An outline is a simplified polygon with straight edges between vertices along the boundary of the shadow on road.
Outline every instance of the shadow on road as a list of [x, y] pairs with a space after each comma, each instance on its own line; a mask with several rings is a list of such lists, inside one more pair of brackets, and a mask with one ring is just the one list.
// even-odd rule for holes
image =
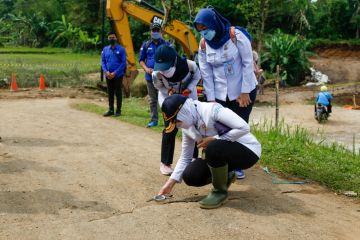
[[115, 210], [106, 204], [100, 203], [96, 201], [83, 201], [77, 200], [74, 196], [69, 193], [65, 192], [48, 189], [41, 189], [34, 191], [0, 191], [0, 213], [27, 214], [37, 214], [41, 213], [50, 214], [58, 214], [61, 209], [77, 209], [86, 211], [107, 212], [112, 212]]
[[69, 146], [86, 146], [89, 144], [80, 143], [64, 142], [66, 141], [51, 139], [39, 138], [35, 138], [15, 137], [10, 137], [2, 136], [3, 139], [2, 142], [5, 145], [11, 146], [32, 147], [54, 147], [62, 145]]
[[20, 173], [26, 171], [33, 170], [31, 171], [46, 172], [58, 172], [63, 171], [62, 169], [53, 167], [45, 167], [41, 165], [43, 164], [34, 161], [15, 159], [17, 160], [13, 160], [4, 162], [0, 162], [0, 174], [7, 174]]

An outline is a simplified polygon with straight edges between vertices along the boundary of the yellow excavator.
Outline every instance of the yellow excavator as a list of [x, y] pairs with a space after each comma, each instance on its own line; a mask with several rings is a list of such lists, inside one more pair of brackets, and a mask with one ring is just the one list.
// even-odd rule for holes
[[[132, 16], [137, 20], [149, 25], [156, 22], [162, 25], [164, 19], [164, 15], [162, 11], [141, 0], [136, 1], [137, 4], [129, 1], [119, 0], [107, 0], [106, 5], [106, 15], [110, 21], [120, 43], [126, 50], [127, 56], [127, 69], [125, 78], [123, 83], [125, 96], [129, 98], [130, 92], [130, 86], [131, 84], [138, 74], [138, 71], [136, 65], [135, 53], [132, 40], [130, 26], [128, 16]], [[172, 37], [175, 41], [181, 45], [188, 58], [193, 59], [198, 50], [198, 42], [190, 28], [184, 23], [177, 20], [173, 20], [164, 27], [163, 32]]]

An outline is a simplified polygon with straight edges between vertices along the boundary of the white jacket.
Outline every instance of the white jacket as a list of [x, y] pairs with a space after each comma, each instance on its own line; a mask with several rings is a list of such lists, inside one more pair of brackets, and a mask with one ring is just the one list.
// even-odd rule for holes
[[[175, 88], [178, 94], [180, 86], [180, 81], [176, 83], [169, 83], [163, 76], [159, 71], [155, 71], [152, 73], [152, 77], [155, 88], [159, 90], [158, 97], [158, 101], [161, 108], [163, 102], [166, 97], [168, 97], [168, 92], [171, 88]], [[196, 87], [198, 83], [201, 78], [201, 75], [199, 69], [194, 61], [190, 60], [187, 60], [188, 65], [189, 69], [189, 72], [186, 77], [182, 80], [186, 79], [191, 76], [193, 78], [188, 86], [188, 89], [191, 90], [189, 97], [195, 100], [197, 100], [197, 91]]]
[[226, 102], [226, 98], [228, 95], [230, 101], [234, 100], [242, 93], [249, 93], [256, 88], [257, 82], [254, 72], [253, 65], [253, 58], [251, 44], [247, 37], [239, 30], [235, 28], [236, 40], [236, 46], [230, 38], [220, 49], [213, 49], [207, 43], [204, 51], [200, 46], [198, 55], [199, 61], [199, 65], [204, 84], [205, 93], [208, 101], [214, 101], [215, 98]]
[[[194, 101], [197, 111], [199, 117], [197, 123], [188, 129], [183, 129], [182, 134], [182, 150], [181, 155], [170, 178], [174, 179], [178, 182], [181, 182], [183, 172], [188, 164], [191, 162], [196, 141], [206, 137], [212, 136], [216, 138], [233, 142], [239, 142], [253, 152], [260, 158], [261, 154], [261, 145], [257, 140], [250, 132], [250, 127], [244, 120], [235, 113], [229, 109], [224, 107], [217, 103], [207, 103], [196, 101]], [[232, 129], [221, 136], [219, 136], [214, 126], [216, 121], [220, 122]]]

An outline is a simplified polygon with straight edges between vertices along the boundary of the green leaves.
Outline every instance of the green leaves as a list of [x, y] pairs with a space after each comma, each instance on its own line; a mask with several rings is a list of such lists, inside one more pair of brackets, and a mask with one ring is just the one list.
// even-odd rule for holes
[[67, 21], [66, 16], [62, 15], [61, 21], [57, 21], [53, 22], [51, 30], [49, 34], [53, 40], [53, 45], [57, 47], [67, 47], [75, 49], [85, 50], [86, 49], [95, 47], [96, 48], [99, 44], [99, 35], [94, 36], [96, 37], [91, 38], [87, 32], [78, 27], [74, 27], [71, 23]]
[[305, 74], [309, 67], [309, 62], [307, 58], [307, 54], [306, 50], [309, 44], [307, 40], [302, 37], [298, 35], [294, 36], [282, 33], [281, 30], [278, 29], [272, 36], [265, 41], [265, 47], [267, 51], [262, 56], [264, 67], [267, 67], [270, 72], [274, 72], [276, 69], [276, 65], [280, 65], [281, 70], [280, 74], [285, 82], [290, 85], [298, 85], [304, 78]]

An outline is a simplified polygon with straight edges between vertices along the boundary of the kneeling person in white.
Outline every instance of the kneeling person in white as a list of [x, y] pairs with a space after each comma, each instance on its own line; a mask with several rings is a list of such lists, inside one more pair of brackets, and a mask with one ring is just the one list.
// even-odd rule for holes
[[[250, 132], [250, 127], [245, 121], [232, 111], [217, 103], [209, 103], [201, 102], [176, 94], [164, 99], [162, 110], [164, 119], [182, 129], [182, 150], [180, 158], [171, 176], [159, 192], [159, 195], [164, 194], [169, 194], [172, 190], [175, 184], [179, 183], [183, 180], [187, 185], [194, 186], [203, 186], [210, 183], [213, 183], [213, 189], [208, 196], [200, 201], [200, 208], [217, 208], [227, 199], [229, 186], [236, 177], [233, 171], [238, 168], [245, 169], [252, 167], [259, 159], [261, 154], [261, 145], [257, 140]], [[192, 162], [192, 158], [195, 144], [200, 148], [205, 148], [205, 159], [198, 158]]]

